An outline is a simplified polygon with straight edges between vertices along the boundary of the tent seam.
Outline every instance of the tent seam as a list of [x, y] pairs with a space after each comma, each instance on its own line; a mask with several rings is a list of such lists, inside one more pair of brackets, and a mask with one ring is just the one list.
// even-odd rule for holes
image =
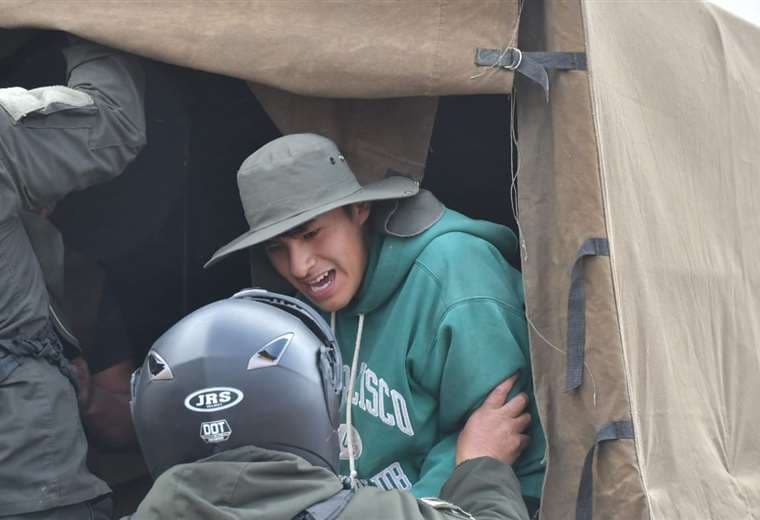
[[593, 61], [589, 43], [588, 24], [588, 14], [585, 0], [580, 0], [583, 35], [587, 59], [587, 73], [589, 104], [592, 115], [593, 129], [597, 144], [597, 172], [599, 180], [604, 226], [609, 245], [609, 256], [611, 289], [618, 328], [618, 333], [623, 363], [623, 376], [630, 417], [634, 432], [633, 440], [635, 457], [638, 468], [639, 477], [647, 506], [649, 519], [653, 518], [653, 509], [642, 465], [641, 447], [638, 435], [640, 430], [639, 413], [632, 397], [632, 391], [630, 377], [630, 364], [627, 355], [625, 337], [623, 333], [624, 326], [622, 316], [615, 266], [615, 243], [609, 218], [609, 202], [603, 157], [604, 153], [603, 144], [599, 132], [599, 116], [594, 102], [596, 98], [593, 77]]
[[439, 83], [439, 79], [437, 75], [439, 66], [441, 59], [442, 36], [444, 19], [444, 13], [446, 2], [446, 0], [441, 0], [439, 4], [438, 15], [438, 26], [436, 32], [436, 44], [435, 51], [433, 55], [432, 65], [430, 77], [430, 81], [426, 95], [431, 96], [434, 91], [435, 86]]

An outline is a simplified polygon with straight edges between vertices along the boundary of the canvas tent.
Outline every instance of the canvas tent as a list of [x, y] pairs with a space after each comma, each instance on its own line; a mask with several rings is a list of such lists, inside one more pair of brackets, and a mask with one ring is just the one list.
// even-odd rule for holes
[[[519, 208], [523, 267], [537, 399], [549, 446], [542, 518], [760, 518], [760, 411], [752, 401], [760, 392], [760, 270], [756, 266], [760, 220], [760, 69], [756, 57], [760, 44], [760, 27], [712, 3], [572, 0], [482, 1], [419, 0], [414, 2], [288, 1], [126, 2], [61, 0], [54, 2], [1, 0], [0, 26], [62, 29], [160, 60], [246, 79], [282, 131], [318, 130], [337, 139], [364, 179], [395, 173], [421, 176], [439, 94], [512, 93], [513, 71], [474, 64], [476, 48], [585, 53], [587, 68], [550, 72], [550, 98], [535, 82], [518, 75], [513, 98], [517, 108]], [[496, 60], [516, 55], [497, 51]]]

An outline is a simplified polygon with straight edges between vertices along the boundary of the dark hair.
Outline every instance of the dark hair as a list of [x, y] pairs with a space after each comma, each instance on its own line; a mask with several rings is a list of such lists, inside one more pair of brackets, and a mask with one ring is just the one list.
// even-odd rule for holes
[[[262, 246], [266, 247], [267, 244], [281, 237], [289, 238], [300, 234], [304, 233], [309, 226], [315, 219], [316, 217], [309, 220], [274, 237], [264, 242]], [[341, 207], [345, 213], [349, 218], [353, 216], [352, 212], [352, 208], [353, 204], [348, 204]]]

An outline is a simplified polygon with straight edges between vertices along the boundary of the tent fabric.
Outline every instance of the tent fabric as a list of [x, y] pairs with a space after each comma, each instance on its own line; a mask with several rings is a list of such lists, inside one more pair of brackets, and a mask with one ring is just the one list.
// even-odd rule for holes
[[[608, 238], [589, 79], [594, 70], [552, 73], [549, 104], [539, 86], [518, 77], [515, 97], [519, 135], [518, 204], [523, 254], [522, 265], [531, 338], [534, 383], [540, 416], [548, 440], [547, 461], [541, 516], [548, 519], [574, 518], [585, 458], [596, 445], [597, 434], [606, 424], [631, 420], [630, 404], [612, 276], [610, 257], [592, 256], [584, 258], [583, 279], [585, 294], [585, 327], [583, 383], [571, 392], [565, 388], [567, 361], [568, 303], [577, 253], [587, 240]], [[594, 518], [649, 518], [647, 499], [642, 484], [635, 447], [637, 431], [632, 439], [610, 440], [599, 445], [592, 461]], [[535, 0], [526, 4], [520, 30], [520, 48], [524, 51], [582, 52], [586, 50], [581, 0], [560, 2]]]
[[[709, 3], [572, 0], [526, 0], [518, 43], [523, 51], [587, 52], [588, 70], [552, 72], [549, 103], [540, 87], [521, 78], [517, 84], [519, 135], [519, 218], [536, 396], [549, 447], [541, 518], [573, 518], [585, 460], [606, 424], [632, 422], [633, 437], [600, 442], [591, 459], [594, 518], [756, 518], [760, 509], [760, 411], [751, 400], [760, 391], [760, 273], [752, 261], [758, 257], [760, 222], [760, 68], [755, 57], [760, 46], [760, 27]], [[31, 27], [62, 30], [167, 62], [246, 79], [282, 132], [316, 131], [336, 139], [362, 180], [384, 177], [390, 170], [421, 178], [439, 94], [509, 93], [513, 73], [473, 65], [475, 48], [503, 48], [515, 44], [518, 0], [320, 1], [191, 0], [166, 2], [93, 0], [0, 0], [0, 27]], [[582, 271], [585, 307], [582, 384], [569, 392], [565, 387], [569, 293], [577, 251], [588, 239], [607, 239], [610, 255], [585, 257]]]
[[32, 27], [61, 30], [161, 61], [245, 79], [282, 133], [309, 131], [325, 135], [335, 140], [361, 180], [382, 179], [390, 170], [417, 179], [422, 178], [437, 106], [437, 96], [451, 94], [510, 93], [513, 73], [495, 68], [475, 66], [475, 48], [506, 48], [516, 43], [519, 0], [480, 0], [476, 1], [422, 0], [407, 2], [336, 0], [193, 0], [164, 2], [95, 0], [0, 0], [0, 27]]
[[352, 169], [362, 183], [384, 178], [391, 172], [399, 173], [419, 181], [423, 176], [438, 103], [438, 97], [415, 97], [384, 99], [341, 99], [301, 96], [258, 84], [250, 84], [251, 88], [280, 131], [284, 134], [311, 132], [320, 134], [330, 138], [337, 143], [342, 152], [349, 160]]
[[63, 30], [142, 55], [183, 66], [232, 76], [306, 96], [356, 98], [378, 98], [510, 92], [513, 76], [498, 70], [485, 70], [474, 65], [475, 48], [503, 48], [516, 42], [519, 0], [480, 0], [476, 1], [420, 0], [409, 2], [334, 0], [189, 0], [164, 2], [96, 0], [1, 0], [0, 5], [0, 25], [4, 27], [32, 27]]
[[638, 462], [653, 518], [759, 518], [760, 510], [760, 409], [755, 400], [760, 393], [760, 242], [760, 73], [757, 59], [760, 42], [760, 27], [706, 2], [663, 2], [656, 5], [631, 0], [612, 2], [583, 1], [591, 76], [591, 90], [607, 229], [610, 242], [613, 285], [625, 367], [625, 385], [629, 388]]

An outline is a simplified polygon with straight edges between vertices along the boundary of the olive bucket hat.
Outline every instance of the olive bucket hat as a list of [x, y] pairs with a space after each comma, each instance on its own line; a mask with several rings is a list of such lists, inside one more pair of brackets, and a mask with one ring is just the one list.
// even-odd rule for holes
[[294, 134], [281, 137], [263, 146], [245, 160], [238, 171], [237, 178], [242, 205], [250, 230], [216, 251], [204, 267], [209, 267], [232, 253], [260, 244], [335, 208], [359, 202], [409, 198], [420, 192], [417, 181], [399, 175], [393, 176], [365, 185], [359, 183], [335, 144], [330, 139], [314, 134]]

